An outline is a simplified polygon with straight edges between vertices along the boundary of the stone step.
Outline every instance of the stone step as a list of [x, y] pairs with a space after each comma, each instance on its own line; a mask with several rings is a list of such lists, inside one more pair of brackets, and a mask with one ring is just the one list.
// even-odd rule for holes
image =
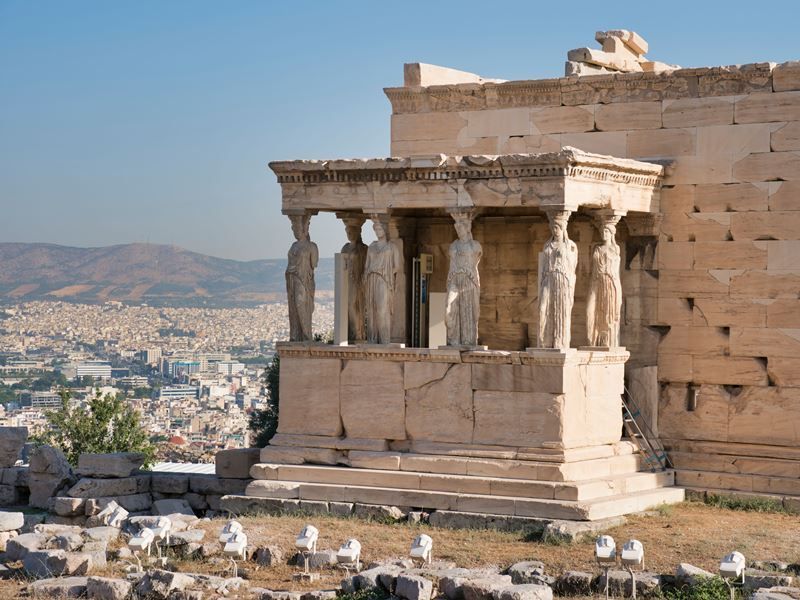
[[261, 480], [250, 482], [245, 492], [246, 496], [273, 499], [297, 499], [301, 501], [341, 502], [409, 507], [427, 510], [446, 510], [470, 513], [505, 515], [547, 519], [594, 520], [643, 511], [661, 504], [683, 501], [684, 489], [671, 487], [621, 494], [612, 497], [585, 501], [579, 501], [492, 496], [394, 488]]
[[299, 466], [291, 465], [257, 464], [251, 470], [251, 475], [256, 479], [279, 481], [303, 481], [309, 483], [324, 483], [373, 487], [397, 487], [409, 490], [415, 490], [470, 494], [563, 500], [588, 500], [624, 493], [637, 492], [674, 485], [674, 475], [673, 471], [659, 472], [640, 472], [599, 479], [576, 482], [558, 482], [462, 475], [447, 475], [401, 471], [306, 465]]
[[310, 464], [327, 465], [345, 465], [357, 468], [449, 475], [461, 475], [557, 482], [590, 480], [634, 473], [642, 470], [642, 455], [629, 453], [628, 448], [623, 445], [624, 453], [614, 456], [564, 463], [462, 457], [413, 453], [352, 451], [346, 453], [332, 449], [297, 447], [267, 446], [261, 450], [260, 463], [296, 465]]
[[740, 454], [721, 454], [715, 453], [693, 452], [683, 450], [670, 452], [669, 455], [675, 467], [680, 470], [716, 472], [753, 475], [771, 477], [783, 477], [800, 479], [800, 459], [770, 458]]
[[699, 470], [679, 469], [676, 473], [676, 483], [681, 486], [704, 489], [730, 490], [780, 495], [800, 496], [800, 479], [793, 477], [783, 477], [758, 475], [743, 473], [729, 473]]

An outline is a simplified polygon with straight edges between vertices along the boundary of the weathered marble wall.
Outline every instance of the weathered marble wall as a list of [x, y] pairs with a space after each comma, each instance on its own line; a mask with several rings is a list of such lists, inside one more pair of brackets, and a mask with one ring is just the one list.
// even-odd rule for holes
[[[629, 260], [623, 278], [625, 302], [622, 342], [631, 352], [630, 369], [658, 366], [659, 398], [641, 398], [643, 405], [658, 405], [657, 426], [683, 470], [678, 482], [691, 485], [762, 492], [800, 493], [797, 478], [800, 450], [800, 329], [800, 61], [775, 66], [768, 63], [720, 68], [686, 69], [660, 74], [637, 73], [541, 81], [387, 90], [392, 104], [392, 155], [495, 153], [555, 151], [566, 145], [619, 157], [672, 160], [661, 196], [662, 219], [651, 247], [641, 238], [622, 252]], [[487, 277], [487, 315], [496, 314], [501, 340], [521, 340], [523, 334], [513, 315], [525, 289], [535, 289], [509, 268]], [[521, 225], [499, 229], [495, 251], [526, 239]], [[690, 383], [698, 386], [696, 410], [689, 410]], [[487, 252], [492, 233], [475, 231]], [[528, 259], [520, 251], [502, 254], [510, 261]], [[492, 294], [496, 281], [502, 281], [504, 292]], [[573, 316], [582, 318], [579, 304]]]

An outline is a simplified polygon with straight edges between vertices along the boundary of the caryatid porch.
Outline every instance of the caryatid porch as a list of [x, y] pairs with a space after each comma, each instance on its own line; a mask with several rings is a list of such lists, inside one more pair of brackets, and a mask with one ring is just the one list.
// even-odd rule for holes
[[[320, 211], [334, 211], [352, 231], [367, 218], [378, 224], [379, 243], [393, 245], [398, 265], [391, 303], [390, 344], [366, 344], [354, 338], [349, 345], [325, 345], [301, 341], [281, 344], [281, 391], [279, 432], [262, 454], [263, 465], [256, 465], [247, 495], [386, 504], [524, 516], [591, 519], [643, 509], [657, 503], [677, 500], [671, 473], [640, 473], [634, 446], [621, 440], [621, 397], [627, 353], [612, 330], [618, 323], [598, 323], [587, 311], [593, 304], [593, 255], [601, 239], [620, 256], [612, 231], [621, 217], [657, 214], [663, 166], [564, 149], [556, 154], [272, 162], [282, 188], [284, 214], [305, 220]], [[415, 312], [411, 263], [420, 254], [433, 255], [433, 270], [426, 282], [430, 294], [447, 292], [448, 250], [456, 238], [455, 219], [464, 237], [464, 215], [468, 215], [480, 261], [478, 344], [411, 346], [420, 337]], [[366, 313], [374, 309], [375, 293], [364, 300]], [[604, 347], [586, 347], [599, 339]], [[548, 270], [544, 265], [572, 265]], [[540, 309], [545, 294], [551, 303]]]

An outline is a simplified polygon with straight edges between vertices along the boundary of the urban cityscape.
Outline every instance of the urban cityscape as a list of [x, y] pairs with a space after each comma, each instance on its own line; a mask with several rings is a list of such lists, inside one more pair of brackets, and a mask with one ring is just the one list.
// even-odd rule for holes
[[[267, 407], [268, 393], [263, 373], [274, 357], [275, 343], [288, 338], [287, 304], [280, 302], [245, 308], [158, 308], [110, 302], [103, 304], [81, 304], [56, 301], [38, 301], [0, 306], [0, 426], [25, 426], [34, 437], [47, 426], [46, 412], [61, 407], [63, 392], [68, 392], [69, 402], [81, 404], [96, 393], [121, 395], [136, 409], [152, 441], [159, 444], [161, 458], [193, 462], [212, 462], [216, 450], [250, 446], [249, 414]], [[314, 307], [314, 330], [323, 334], [333, 328], [333, 304], [323, 300]]]

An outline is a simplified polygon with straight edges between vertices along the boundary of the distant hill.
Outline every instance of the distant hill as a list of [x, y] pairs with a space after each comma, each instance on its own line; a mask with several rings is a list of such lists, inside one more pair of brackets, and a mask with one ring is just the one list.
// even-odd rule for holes
[[[223, 259], [192, 252], [175, 246], [137, 243], [97, 248], [82, 248], [36, 243], [0, 243], [0, 303], [43, 299], [93, 303], [114, 300], [132, 304], [146, 303], [154, 305], [201, 306], [249, 305], [285, 299], [285, 259], [242, 261]], [[322, 292], [333, 290], [333, 258], [321, 259], [316, 274], [317, 289]]]

